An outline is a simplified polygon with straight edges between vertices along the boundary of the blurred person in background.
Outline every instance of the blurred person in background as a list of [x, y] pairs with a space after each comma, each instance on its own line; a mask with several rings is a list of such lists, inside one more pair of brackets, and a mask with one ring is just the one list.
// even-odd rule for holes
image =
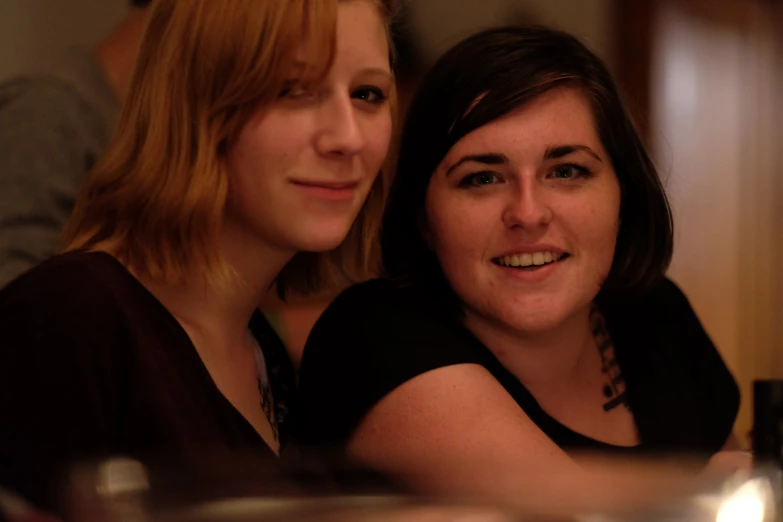
[[384, 278], [353, 286], [337, 297], [316, 323], [304, 349], [300, 377], [302, 444], [325, 451], [336, 448], [354, 461], [385, 473], [420, 492], [479, 496], [532, 508], [558, 509], [572, 500], [597, 509], [628, 501], [651, 486], [634, 467], [581, 466], [576, 459], [583, 452], [631, 458], [687, 455], [699, 465], [711, 459], [731, 468], [750, 464], [746, 454], [723, 451], [740, 449], [732, 432], [739, 405], [739, 389], [681, 290], [664, 276], [672, 254], [672, 219], [663, 186], [602, 61], [572, 36], [544, 28], [509, 27], [483, 31], [450, 49], [426, 76], [407, 113], [396, 172], [381, 230]]
[[77, 460], [119, 455], [142, 459], [162, 455], [196, 466], [208, 455], [245, 450], [272, 457], [285, 453], [295, 415], [293, 367], [280, 340], [257, 307], [274, 283], [283, 295], [292, 290], [302, 295], [369, 273], [388, 180], [381, 170], [390, 143], [395, 97], [388, 26], [397, 8], [392, 0], [155, 0], [116, 131], [86, 182], [65, 231], [65, 250], [11, 281], [0, 294], [0, 485], [45, 508], [57, 511], [57, 475]]
[[59, 246], [63, 229], [87, 175], [103, 151], [114, 129], [121, 104], [126, 94], [145, 24], [150, 0], [133, 0], [127, 13], [118, 26], [91, 50], [75, 49], [65, 54], [47, 74], [30, 75], [11, 79], [0, 85], [0, 288], [18, 275], [54, 254]]

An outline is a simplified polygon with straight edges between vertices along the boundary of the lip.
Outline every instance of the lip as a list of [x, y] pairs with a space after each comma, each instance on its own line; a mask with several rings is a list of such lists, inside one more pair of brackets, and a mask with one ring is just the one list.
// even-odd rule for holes
[[565, 256], [557, 261], [545, 265], [541, 265], [534, 269], [526, 268], [508, 267], [492, 262], [493, 266], [499, 269], [504, 276], [523, 283], [538, 283], [547, 279], [562, 267], [564, 263], [570, 259], [570, 255], [568, 251], [562, 248], [549, 244], [539, 243], [541, 244], [530, 244], [520, 245], [508, 250], [501, 254], [492, 258], [493, 260], [507, 256], [526, 254], [532, 254], [538, 252], [550, 252]]
[[310, 195], [323, 199], [332, 200], [344, 200], [352, 198], [359, 184], [359, 181], [340, 181], [302, 180], [291, 180], [291, 183]]
[[567, 250], [548, 244], [535, 244], [533, 245], [521, 245], [497, 255], [493, 256], [492, 259], [503, 258], [501, 257], [523, 254], [530, 254], [538, 252], [550, 252], [558, 254], [570, 254]]
[[541, 282], [549, 278], [567, 262], [569, 258], [565, 258], [547, 265], [544, 265], [532, 270], [508, 267], [493, 264], [496, 268], [500, 269], [505, 276], [524, 283], [536, 283]]

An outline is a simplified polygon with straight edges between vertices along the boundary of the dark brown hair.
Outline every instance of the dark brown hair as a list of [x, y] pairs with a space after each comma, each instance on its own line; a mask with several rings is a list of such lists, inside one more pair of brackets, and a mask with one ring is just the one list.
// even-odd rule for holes
[[386, 275], [396, 279], [415, 281], [454, 297], [444, 278], [436, 257], [425, 241], [426, 224], [425, 197], [429, 182], [437, 166], [456, 142], [472, 131], [507, 114], [552, 89], [563, 87], [579, 89], [589, 101], [599, 136], [611, 159], [621, 188], [620, 225], [613, 264], [601, 294], [630, 292], [642, 289], [660, 279], [669, 265], [673, 246], [672, 218], [668, 202], [658, 174], [621, 100], [616, 87], [603, 62], [572, 35], [542, 27], [503, 27], [482, 31], [460, 42], [441, 57], [424, 79], [409, 109], [403, 131], [395, 178], [382, 224], [381, 241], [382, 257]]

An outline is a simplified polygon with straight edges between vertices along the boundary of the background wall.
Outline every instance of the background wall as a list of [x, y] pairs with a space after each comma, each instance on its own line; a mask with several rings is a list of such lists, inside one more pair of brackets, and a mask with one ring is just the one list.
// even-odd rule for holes
[[88, 46], [95, 42], [104, 34], [120, 19], [128, 4], [127, 0], [0, 0], [0, 78], [5, 78], [11, 75], [43, 68], [49, 60], [55, 59], [63, 49], [73, 45], [83, 45]]
[[570, 32], [580, 37], [608, 62], [612, 63], [613, 10], [614, 0], [472, 0], [410, 0], [411, 20], [413, 28], [423, 45], [423, 51], [428, 59], [432, 60], [455, 42], [479, 29], [499, 24], [518, 23], [535, 23], [553, 26]]
[[661, 172], [668, 176], [667, 189], [672, 202], [676, 230], [675, 253], [670, 274], [682, 287], [739, 383], [744, 400], [736, 428], [742, 439], [752, 426], [752, 379], [783, 378], [783, 221], [783, 155], [781, 149], [783, 106], [779, 96], [783, 85], [783, 42], [778, 26], [783, 19], [781, 9], [772, 2], [757, 0], [713, 0], [661, 0], [656, 6], [652, 76], [651, 137]]

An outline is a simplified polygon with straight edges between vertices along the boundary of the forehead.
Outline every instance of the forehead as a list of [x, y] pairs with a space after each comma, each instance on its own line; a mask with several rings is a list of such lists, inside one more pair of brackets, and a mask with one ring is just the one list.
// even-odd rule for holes
[[338, 5], [336, 61], [355, 61], [368, 62], [367, 65], [388, 69], [388, 40], [386, 26], [376, 3], [371, 0], [343, 0]]
[[550, 146], [559, 144], [586, 145], [595, 150], [603, 150], [596, 128], [595, 119], [588, 100], [581, 91], [571, 88], [558, 88], [549, 91], [498, 119], [481, 126], [460, 139], [452, 148], [446, 156], [445, 161], [467, 154], [488, 151], [501, 152], [512, 158], [514, 154], [537, 153]]
[[[374, 0], [341, 0], [337, 5], [337, 14], [335, 30], [334, 51], [331, 62], [331, 67], [328, 71], [323, 67], [329, 64], [329, 57], [320, 31], [323, 27], [317, 26], [311, 30], [297, 46], [293, 58], [292, 68], [304, 71], [310, 76], [323, 79], [318, 73], [322, 72], [327, 75], [336, 71], [357, 68], [372, 68], [390, 71], [388, 39], [386, 25]], [[318, 37], [314, 37], [314, 30]]]

